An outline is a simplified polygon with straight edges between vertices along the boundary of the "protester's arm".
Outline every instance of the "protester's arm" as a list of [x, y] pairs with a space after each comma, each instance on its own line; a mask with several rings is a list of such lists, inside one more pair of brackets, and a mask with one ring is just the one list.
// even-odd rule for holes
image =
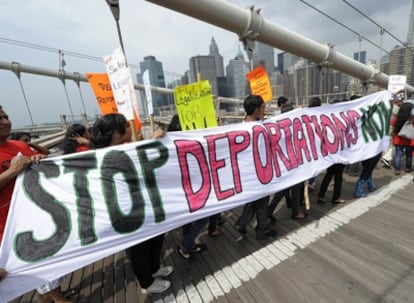
[[34, 143], [29, 143], [30, 148], [31, 147], [40, 153], [45, 155], [49, 155], [50, 153], [50, 151], [46, 148], [41, 146]]
[[1, 190], [14, 178], [21, 172], [29, 166], [32, 162], [31, 158], [24, 156], [20, 155], [15, 157], [11, 160], [10, 167], [2, 173], [0, 175], [0, 190]]
[[158, 129], [159, 130], [155, 130], [152, 134], [152, 139], [156, 139], [164, 137], [166, 133], [164, 130]]

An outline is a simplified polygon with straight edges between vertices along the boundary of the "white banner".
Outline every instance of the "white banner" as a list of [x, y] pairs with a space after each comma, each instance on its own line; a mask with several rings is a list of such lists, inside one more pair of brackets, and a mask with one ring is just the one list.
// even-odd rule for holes
[[104, 57], [104, 62], [106, 70], [110, 80], [111, 86], [116, 103], [117, 107], [119, 113], [123, 114], [129, 121], [134, 119], [134, 107], [137, 103], [135, 91], [130, 71], [126, 64], [125, 56], [121, 48], [117, 48], [111, 55]]
[[149, 116], [153, 115], [153, 109], [152, 96], [150, 79], [149, 74], [149, 70], [147, 69], [143, 74], [143, 80], [145, 89], [145, 93], [147, 101], [148, 114]]
[[263, 122], [243, 123], [186, 132], [172, 132], [160, 140], [150, 140], [48, 159], [30, 168], [18, 177], [13, 195], [11, 207], [1, 248], [0, 267], [6, 268], [9, 274], [0, 284], [0, 301], [5, 302], [45, 283], [154, 236], [176, 228], [188, 222], [236, 207], [278, 191], [319, 174], [334, 163], [352, 163], [372, 157], [386, 148], [389, 142], [388, 131], [391, 106], [391, 95], [387, 90], [354, 101], [319, 107], [299, 109], [270, 118]]

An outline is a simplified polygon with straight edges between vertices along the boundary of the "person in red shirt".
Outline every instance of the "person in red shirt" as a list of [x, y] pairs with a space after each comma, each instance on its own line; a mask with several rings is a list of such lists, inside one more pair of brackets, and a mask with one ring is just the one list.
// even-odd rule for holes
[[412, 155], [413, 149], [411, 143], [411, 139], [405, 138], [398, 135], [400, 131], [406, 121], [412, 121], [412, 116], [411, 112], [413, 107], [412, 103], [406, 102], [401, 105], [398, 113], [395, 119], [391, 121], [391, 125], [394, 127], [394, 131], [392, 139], [396, 151], [394, 160], [395, 174], [400, 176], [402, 168], [402, 163], [403, 154], [405, 154], [405, 172], [412, 172]]
[[[8, 139], [11, 133], [11, 120], [0, 105], [0, 246], [4, 231], [10, 204], [15, 182], [17, 175], [24, 171], [29, 166], [33, 163], [39, 163], [40, 159], [47, 157], [46, 155], [38, 153], [23, 141], [9, 140]], [[44, 285], [38, 289], [40, 302], [47, 302], [51, 299], [56, 303], [72, 303], [64, 297], [60, 287], [61, 279], [57, 279]], [[0, 271], [1, 278], [5, 278], [5, 271], [4, 269]]]

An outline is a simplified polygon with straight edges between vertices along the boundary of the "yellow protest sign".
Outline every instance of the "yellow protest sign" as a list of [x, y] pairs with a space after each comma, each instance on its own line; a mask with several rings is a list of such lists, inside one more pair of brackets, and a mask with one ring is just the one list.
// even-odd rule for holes
[[268, 102], [272, 100], [272, 92], [270, 84], [269, 78], [266, 71], [263, 66], [260, 65], [247, 74], [246, 76], [249, 82], [252, 94], [261, 96], [265, 102]]
[[210, 84], [207, 79], [199, 82], [187, 85], [177, 86], [174, 91], [174, 96], [177, 110], [182, 130], [198, 129], [217, 126], [217, 122], [212, 93]]

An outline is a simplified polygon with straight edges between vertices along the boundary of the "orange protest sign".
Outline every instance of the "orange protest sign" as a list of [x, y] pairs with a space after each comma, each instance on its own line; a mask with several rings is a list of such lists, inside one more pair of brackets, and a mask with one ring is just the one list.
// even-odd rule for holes
[[103, 115], [111, 113], [118, 113], [117, 108], [112, 91], [111, 86], [108, 75], [105, 73], [86, 73], [86, 77], [94, 92], [97, 102], [102, 114]]
[[269, 79], [266, 71], [263, 66], [258, 66], [246, 75], [247, 78], [249, 82], [252, 93], [252, 94], [261, 96], [265, 102], [268, 102], [272, 100], [272, 93]]

